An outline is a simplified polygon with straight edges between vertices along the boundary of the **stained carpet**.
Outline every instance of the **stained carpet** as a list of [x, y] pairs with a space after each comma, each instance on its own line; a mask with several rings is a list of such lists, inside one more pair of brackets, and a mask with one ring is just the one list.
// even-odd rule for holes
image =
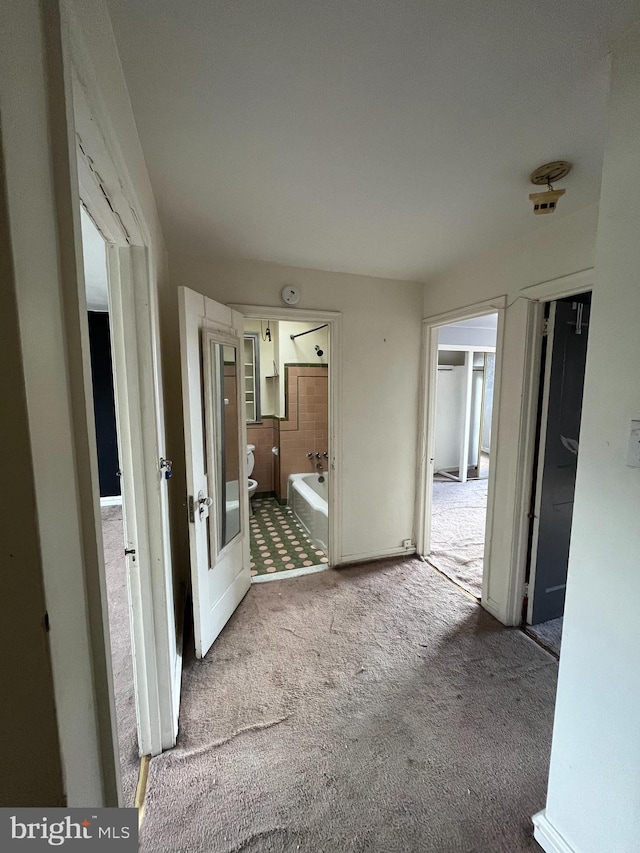
[[532, 838], [531, 816], [545, 805], [557, 667], [556, 661], [518, 629], [506, 629], [443, 577], [414, 558], [322, 572], [280, 582], [254, 585], [204, 660], [185, 659], [180, 730], [176, 748], [152, 760], [140, 850], [200, 853], [304, 853], [358, 851], [377, 853], [513, 853], [540, 850]]
[[254, 497], [252, 501], [253, 505], [253, 515], [250, 520], [251, 575], [255, 576], [317, 565], [328, 562], [324, 552], [315, 547], [294, 515], [286, 506], [281, 506], [274, 497]]
[[488, 479], [461, 482], [433, 481], [431, 548], [428, 561], [479, 599], [481, 597], [483, 569]]
[[102, 511], [102, 528], [105, 560], [110, 636], [121, 774], [124, 805], [133, 806], [139, 765], [130, 629], [122, 515], [122, 507], [104, 507]]

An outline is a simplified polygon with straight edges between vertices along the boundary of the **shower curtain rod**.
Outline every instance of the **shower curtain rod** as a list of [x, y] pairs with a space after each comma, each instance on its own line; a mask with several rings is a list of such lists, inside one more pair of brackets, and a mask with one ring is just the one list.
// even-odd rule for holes
[[306, 335], [324, 328], [330, 324], [326, 323], [313, 329], [302, 332], [295, 335], [290, 335], [290, 339], [292, 340], [298, 337]]

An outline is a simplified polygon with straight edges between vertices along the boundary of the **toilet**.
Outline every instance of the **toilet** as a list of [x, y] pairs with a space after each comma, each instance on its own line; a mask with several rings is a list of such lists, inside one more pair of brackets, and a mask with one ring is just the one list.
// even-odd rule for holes
[[251, 498], [256, 491], [258, 486], [258, 482], [250, 476], [252, 474], [255, 462], [254, 451], [255, 449], [255, 445], [247, 444], [247, 466], [248, 486], [250, 514], [253, 513], [251, 502]]

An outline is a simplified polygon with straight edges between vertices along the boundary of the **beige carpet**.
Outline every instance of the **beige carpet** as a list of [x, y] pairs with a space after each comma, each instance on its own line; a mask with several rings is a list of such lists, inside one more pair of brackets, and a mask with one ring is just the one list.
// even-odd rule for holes
[[128, 597], [121, 507], [102, 508], [102, 522], [112, 659], [121, 773], [124, 805], [133, 806], [139, 765], [132, 663]]
[[524, 627], [527, 633], [555, 655], [559, 657], [561, 648], [563, 623], [563, 616], [537, 625], [528, 625]]
[[404, 559], [253, 586], [204, 661], [185, 661], [179, 744], [174, 750], [152, 759], [140, 850], [218, 853], [373, 851], [380, 853], [516, 853], [540, 850], [532, 839], [530, 816], [544, 807], [557, 666], [555, 660], [518, 629], [506, 629], [431, 568], [415, 559]]
[[431, 548], [428, 560], [450, 578], [477, 597], [481, 599], [482, 587], [488, 480], [470, 480], [465, 483], [446, 481], [433, 481]]

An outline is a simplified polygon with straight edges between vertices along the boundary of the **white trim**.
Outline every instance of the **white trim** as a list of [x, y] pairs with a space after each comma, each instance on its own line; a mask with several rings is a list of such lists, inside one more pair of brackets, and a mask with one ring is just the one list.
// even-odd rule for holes
[[459, 352], [476, 352], [495, 353], [497, 347], [493, 346], [470, 345], [450, 344], [442, 344], [438, 343], [438, 351]]
[[427, 325], [431, 327], [436, 326], [450, 325], [465, 320], [496, 313], [508, 307], [506, 295], [500, 295], [488, 300], [486, 300], [436, 315], [423, 318], [423, 324]]
[[228, 303], [228, 307], [252, 319], [267, 319], [306, 322], [324, 321], [328, 322], [340, 320], [342, 316], [341, 312], [318, 310], [312, 309], [279, 307], [249, 304]]
[[535, 452], [535, 446], [539, 384], [539, 364], [542, 345], [543, 304], [527, 301], [523, 323], [522, 338], [524, 342], [524, 351], [522, 357], [522, 378], [518, 391], [522, 409], [527, 415], [519, 418], [517, 447], [515, 453], [517, 460], [513, 487], [512, 514], [508, 517], [510, 545], [507, 559], [508, 587], [506, 606], [502, 612], [491, 611], [507, 625], [520, 625], [522, 621], [522, 607], [528, 547], [529, 514], [532, 484], [531, 474]]
[[[423, 336], [421, 360], [422, 375], [419, 430], [419, 462], [416, 501], [416, 553], [426, 559], [430, 552], [433, 468], [435, 439], [436, 391], [438, 360], [438, 327], [493, 313], [498, 314], [493, 405], [493, 411], [499, 415], [500, 409], [505, 314], [507, 305], [507, 296], [499, 296], [461, 309], [430, 317], [423, 321]], [[482, 606], [497, 617], [501, 610], [499, 602], [492, 601], [489, 596], [489, 580], [492, 567], [492, 551], [494, 535], [495, 471], [498, 458], [499, 416], [493, 420], [489, 455], [491, 460], [488, 487], [485, 537]]]
[[420, 365], [421, 378], [419, 393], [418, 449], [415, 505], [416, 511], [414, 526], [415, 528], [416, 552], [423, 557], [428, 554], [431, 538], [431, 496], [426, 484], [433, 481], [434, 470], [436, 394], [428, 392], [437, 378], [438, 356], [438, 327], [423, 324], [421, 342]]
[[263, 575], [252, 576], [251, 580], [252, 584], [278, 580], [283, 580], [324, 571], [330, 568], [328, 564], [321, 564], [313, 566], [305, 566], [289, 570], [280, 571]]
[[403, 547], [392, 548], [379, 551], [363, 552], [355, 554], [344, 555], [339, 565], [345, 567], [352, 564], [357, 563], [372, 561], [398, 556], [414, 556], [417, 550], [413, 547], [406, 549]]
[[595, 274], [594, 268], [589, 268], [521, 289], [518, 296], [538, 301], [551, 301], [575, 295], [593, 290]]
[[118, 506], [122, 505], [122, 495], [115, 495], [113, 496], [106, 496], [100, 498], [100, 507]]
[[542, 347], [542, 331], [544, 303], [595, 290], [595, 277], [593, 267], [575, 273], [522, 289], [518, 295], [529, 302], [523, 334], [524, 342], [524, 365], [520, 398], [519, 436], [517, 452], [518, 465], [516, 471], [510, 567], [509, 590], [505, 624], [518, 625], [522, 622], [522, 605], [527, 567], [528, 542], [530, 521], [529, 516], [535, 452], [538, 399], [540, 383], [540, 362]]
[[254, 305], [233, 304], [227, 306], [250, 319], [261, 319], [325, 323], [329, 324], [329, 361], [328, 366], [329, 388], [329, 446], [331, 458], [329, 464], [332, 475], [329, 479], [329, 534], [328, 551], [329, 567], [337, 566], [347, 559], [342, 553], [342, 484], [341, 480], [342, 464], [341, 438], [342, 434], [342, 316], [341, 312]]
[[550, 822], [547, 817], [546, 810], [542, 810], [533, 816], [532, 820], [534, 827], [534, 838], [546, 853], [578, 853], [566, 840]]
[[532, 524], [531, 549], [529, 567], [528, 598], [526, 620], [527, 624], [531, 625], [532, 621], [535, 593], [537, 558], [539, 541], [540, 515], [542, 497], [542, 486], [544, 471], [544, 461], [547, 439], [548, 416], [553, 349], [553, 343], [555, 327], [555, 300], [551, 305], [548, 322], [546, 354], [542, 384], [542, 402], [540, 424], [540, 436], [538, 444], [538, 463]]

